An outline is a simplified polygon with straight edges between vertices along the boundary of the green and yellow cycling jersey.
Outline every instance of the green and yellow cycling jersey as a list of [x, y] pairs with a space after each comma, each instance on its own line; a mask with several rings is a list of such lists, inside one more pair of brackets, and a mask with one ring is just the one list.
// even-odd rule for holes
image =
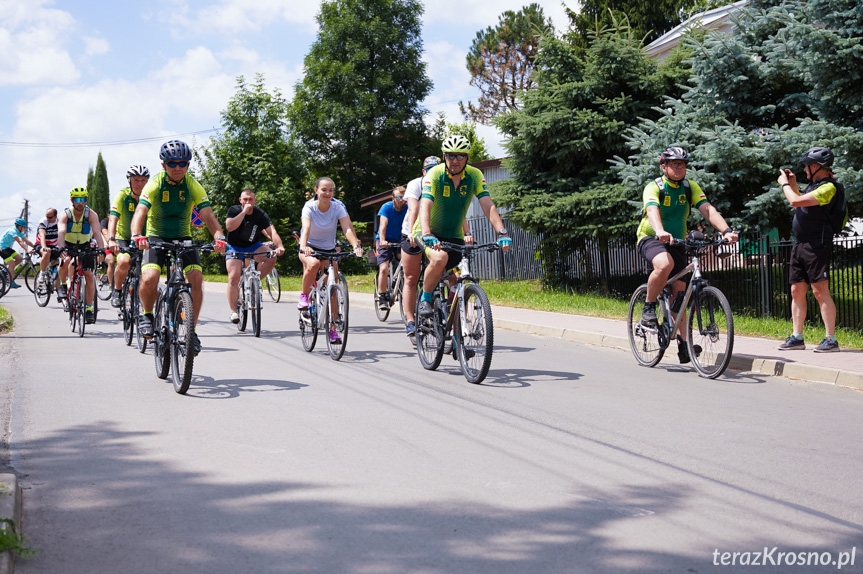
[[203, 188], [194, 178], [187, 174], [179, 184], [173, 185], [167, 182], [167, 172], [163, 171], [148, 182], [142, 191], [140, 199], [140, 203], [149, 209], [146, 225], [146, 232], [148, 237], [176, 238], [191, 236], [191, 214], [193, 209], [196, 205], [199, 210], [210, 206], [210, 202]]
[[[130, 187], [126, 187], [116, 194], [112, 201], [109, 214], [118, 218], [115, 237], [127, 241], [131, 241], [131, 221], [138, 203], [132, 194]], [[146, 223], [142, 234], [146, 235]]]
[[[421, 198], [433, 201], [430, 219], [430, 230], [433, 235], [446, 238], [463, 238], [463, 223], [473, 197], [481, 198], [490, 196], [484, 176], [480, 170], [471, 166], [465, 167], [458, 188], [454, 185], [453, 181], [444, 164], [439, 164], [427, 172], [423, 179]], [[420, 218], [418, 216], [412, 232], [415, 236], [422, 231]]]
[[646, 212], [647, 207], [652, 205], [659, 208], [661, 221], [665, 231], [671, 233], [675, 239], [684, 239], [687, 233], [687, 222], [690, 212], [690, 206], [699, 207], [708, 200], [698, 184], [689, 179], [689, 186], [690, 198], [686, 197], [686, 186], [682, 184], [675, 184], [663, 176], [664, 193], [660, 194], [660, 189], [655, 181], [650, 182], [645, 188], [643, 194], [644, 214], [637, 230], [637, 243], [646, 237], [654, 237], [656, 234], [649, 221]]

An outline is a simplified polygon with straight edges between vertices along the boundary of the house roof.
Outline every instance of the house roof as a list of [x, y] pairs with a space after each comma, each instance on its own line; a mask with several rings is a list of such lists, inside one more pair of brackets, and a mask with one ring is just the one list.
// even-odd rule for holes
[[748, 0], [740, 0], [740, 1], [694, 15], [648, 45], [645, 50], [649, 56], [657, 60], [665, 59], [677, 44], [684, 33], [690, 29], [699, 27], [707, 29], [728, 30], [734, 26], [730, 16], [748, 4]]

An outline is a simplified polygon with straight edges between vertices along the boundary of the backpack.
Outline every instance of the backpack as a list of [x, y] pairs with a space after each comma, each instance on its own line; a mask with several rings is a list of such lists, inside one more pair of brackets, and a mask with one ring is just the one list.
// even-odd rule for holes
[[843, 185], [833, 180], [832, 180], [836, 187], [836, 193], [830, 205], [829, 218], [830, 227], [834, 235], [842, 232], [846, 225], [849, 218], [845, 194]]
[[[662, 206], [664, 201], [665, 195], [665, 188], [663, 178], [660, 176], [654, 180], [659, 190], [659, 202]], [[685, 189], [686, 193], [687, 203], [689, 204], [690, 212], [692, 207], [691, 200], [691, 189], [689, 180], [685, 177], [682, 184]], [[645, 214], [646, 212], [646, 206], [645, 208]]]

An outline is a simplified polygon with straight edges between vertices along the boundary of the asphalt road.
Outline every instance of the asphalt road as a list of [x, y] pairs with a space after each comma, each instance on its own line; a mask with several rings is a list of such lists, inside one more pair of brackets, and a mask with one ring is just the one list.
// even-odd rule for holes
[[379, 323], [370, 309], [353, 306], [347, 351], [341, 362], [332, 361], [321, 344], [311, 355], [301, 349], [292, 302], [265, 305], [262, 338], [238, 334], [228, 318], [223, 294], [207, 293], [199, 331], [205, 349], [195, 364], [195, 378], [187, 397], [175, 394], [169, 382], [155, 378], [152, 356], [124, 346], [120, 324], [105, 309], [82, 340], [73, 335], [56, 304], [40, 310], [24, 288], [0, 300], [16, 317], [15, 331], [0, 338], [5, 456], [24, 486], [24, 531], [37, 556], [18, 562], [18, 573], [419, 573], [706, 572], [711, 571], [828, 572], [836, 565], [812, 566], [812, 560], [845, 561], [842, 571], [863, 572], [863, 518], [860, 391], [736, 372], [717, 382], [698, 378], [691, 369], [664, 365], [654, 369], [639, 368], [627, 352], [498, 330], [490, 376], [482, 386], [467, 383], [449, 356], [437, 372], [423, 371], [398, 322]]

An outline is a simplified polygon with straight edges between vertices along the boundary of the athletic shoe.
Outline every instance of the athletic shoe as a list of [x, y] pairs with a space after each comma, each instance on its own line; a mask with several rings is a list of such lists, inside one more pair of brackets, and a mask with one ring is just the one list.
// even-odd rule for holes
[[21, 287], [21, 286], [13, 281], [12, 283], [11, 281], [10, 288], [13, 289], [17, 289]]
[[138, 328], [141, 335], [146, 339], [151, 339], [153, 336], [153, 318], [152, 314], [141, 314], [138, 319]]
[[339, 337], [338, 333], [335, 329], [331, 329], [329, 332], [329, 337], [331, 345], [332, 344], [341, 344], [342, 342], [341, 338]]
[[379, 308], [381, 311], [385, 311], [389, 310], [390, 306], [389, 307], [388, 297], [386, 293], [379, 295]]
[[429, 317], [433, 315], [434, 311], [431, 303], [425, 300], [421, 300], [419, 306], [418, 311], [420, 316], [425, 317]]
[[197, 335], [195, 331], [192, 331], [190, 335], [191, 348], [193, 355], [197, 356], [201, 351], [202, 348], [200, 340]]
[[120, 293], [118, 290], [114, 290], [111, 299], [111, 306], [115, 308], [119, 308], [121, 305]]
[[408, 322], [407, 322], [405, 330], [408, 337], [412, 337], [415, 336], [416, 330], [416, 325], [414, 321], [410, 321]]
[[66, 299], [68, 296], [68, 290], [67, 285], [63, 284], [61, 284], [58, 289], [57, 293], [59, 298]]
[[297, 306], [298, 309], [307, 309], [309, 306], [309, 302], [308, 295], [306, 294], [300, 294]]
[[230, 318], [231, 323], [235, 324], [239, 324], [240, 318], [239, 314], [235, 311], [231, 313]]
[[835, 338], [829, 339], [825, 337], [813, 351], [820, 353], [835, 352], [839, 352], [840, 350], [838, 342]]
[[783, 344], [778, 347], [779, 350], [804, 350], [806, 347], [803, 339], [797, 339], [792, 335], [787, 338]]
[[[678, 342], [678, 356], [680, 364], [684, 364], [689, 363], [691, 359], [688, 350], [687, 345], [684, 343]], [[697, 358], [702, 351], [702, 348], [698, 345], [693, 345]]]
[[653, 325], [657, 324], [658, 319], [656, 313], [656, 302], [645, 302], [643, 306], [641, 320], [643, 324]]

